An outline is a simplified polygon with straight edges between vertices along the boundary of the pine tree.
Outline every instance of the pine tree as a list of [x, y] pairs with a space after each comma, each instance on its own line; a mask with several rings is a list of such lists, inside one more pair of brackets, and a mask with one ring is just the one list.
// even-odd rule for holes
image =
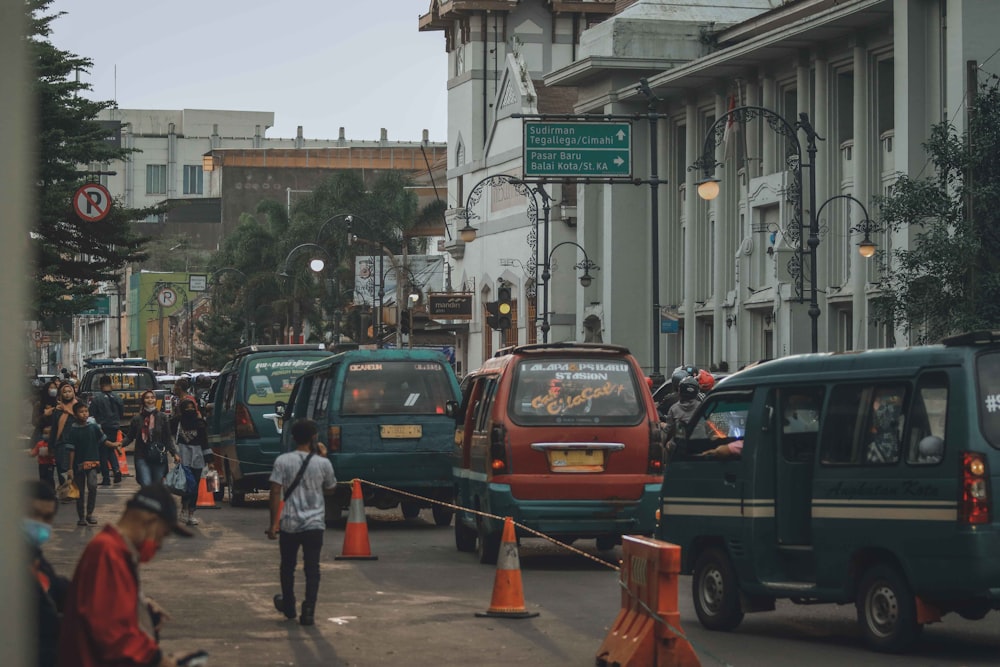
[[969, 101], [968, 130], [960, 136], [949, 123], [935, 124], [924, 146], [929, 156], [928, 177], [900, 177], [889, 195], [879, 199], [883, 221], [891, 231], [910, 233], [909, 249], [897, 249], [882, 257], [892, 268], [883, 272], [880, 297], [874, 302], [878, 319], [903, 329], [914, 343], [936, 342], [946, 335], [974, 330], [1000, 328], [1000, 80], [993, 76], [979, 87], [977, 96]]
[[149, 215], [153, 210], [124, 209], [118, 201], [113, 204], [107, 217], [99, 222], [83, 221], [74, 213], [72, 195], [81, 185], [94, 180], [93, 170], [125, 156], [128, 152], [107, 141], [107, 129], [94, 120], [100, 112], [115, 105], [110, 101], [93, 101], [84, 96], [91, 86], [76, 80], [77, 73], [89, 70], [93, 64], [91, 60], [59, 49], [49, 41], [51, 23], [63, 13], [47, 13], [52, 0], [25, 0], [29, 21], [27, 40], [36, 75], [34, 86], [36, 108], [39, 121], [37, 163], [37, 216], [31, 235], [35, 266], [35, 294], [33, 319], [40, 320], [44, 328], [64, 327], [70, 316], [91, 307], [96, 286], [99, 282], [116, 280], [125, 263], [144, 260], [143, 244], [148, 240], [134, 232], [130, 222]]

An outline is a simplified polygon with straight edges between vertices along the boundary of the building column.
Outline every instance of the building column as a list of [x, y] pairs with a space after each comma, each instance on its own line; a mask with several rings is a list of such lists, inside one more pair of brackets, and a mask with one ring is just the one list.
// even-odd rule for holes
[[[712, 243], [710, 250], [713, 254], [712, 300], [713, 306], [713, 336], [709, 359], [712, 365], [727, 357], [724, 346], [724, 335], [726, 331], [723, 307], [727, 291], [725, 281], [725, 262], [732, 260], [726, 257], [724, 250], [727, 246], [724, 240], [727, 226], [722, 222], [725, 216], [731, 214], [731, 209], [727, 205], [731, 200], [729, 194], [734, 188], [738, 189], [738, 176], [725, 189], [711, 204], [708, 217], [708, 224], [714, 227], [714, 237], [709, 233], [709, 239]], [[716, 94], [715, 99], [715, 118], [721, 118], [727, 111], [727, 96]], [[717, 145], [716, 160], [725, 163], [727, 158], [724, 143]]]
[[[870, 139], [870, 123], [869, 62], [867, 48], [862, 42], [853, 46], [854, 89], [853, 125], [854, 153], [853, 163], [854, 189], [852, 194], [869, 209], [870, 201], [869, 166], [873, 159]], [[867, 261], [856, 252], [855, 241], [856, 234], [851, 234], [845, 252], [850, 253], [852, 292], [852, 325], [854, 329], [854, 349], [868, 349], [867, 275], [868, 271]], [[857, 204], [847, 201], [851, 226], [863, 219], [863, 214]]]
[[[814, 166], [815, 171], [817, 200], [819, 206], [831, 195], [829, 181], [833, 159], [837, 158], [839, 152], [832, 138], [829, 109], [831, 103], [829, 65], [824, 53], [816, 52], [814, 58], [815, 75], [813, 109], [812, 118], [815, 131], [820, 136], [828, 139], [828, 141], [820, 143]], [[833, 255], [831, 246], [835, 241], [828, 232], [826, 237], [821, 239], [821, 244], [818, 249], [818, 259], [823, 258], [819, 261], [817, 274], [820, 286], [825, 291], [821, 293], [822, 307], [825, 316], [820, 319], [819, 345], [820, 350], [829, 350], [835, 324], [835, 319], [828, 302], [823, 297], [830, 284], [830, 260]], [[823, 243], [827, 244], [824, 249]]]
[[[683, 278], [684, 327], [683, 340], [684, 349], [682, 363], [694, 363], [696, 355], [697, 324], [695, 299], [697, 279], [692, 264], [696, 256], [696, 226], [698, 222], [698, 206], [701, 199], [697, 196], [696, 175], [694, 171], [687, 170], [685, 180], [687, 194], [685, 210], [686, 225], [683, 231], [684, 236], [683, 261], [684, 265]], [[685, 105], [686, 139], [686, 156], [685, 164], [695, 164], [700, 152], [698, 113], [697, 106], [690, 101]]]

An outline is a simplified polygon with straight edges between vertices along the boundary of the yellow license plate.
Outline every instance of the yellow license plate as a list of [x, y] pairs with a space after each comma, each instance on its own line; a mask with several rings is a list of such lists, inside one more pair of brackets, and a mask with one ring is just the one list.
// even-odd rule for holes
[[585, 450], [548, 450], [548, 456], [550, 467], [553, 472], [598, 472], [603, 470], [604, 464], [604, 451], [599, 449], [589, 449]]
[[413, 438], [418, 438], [422, 437], [422, 425], [380, 425], [380, 434], [382, 438], [390, 439]]

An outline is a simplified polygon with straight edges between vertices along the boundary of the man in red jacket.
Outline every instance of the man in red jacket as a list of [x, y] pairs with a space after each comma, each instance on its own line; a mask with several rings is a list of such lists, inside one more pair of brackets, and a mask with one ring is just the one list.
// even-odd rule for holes
[[86, 547], [79, 561], [67, 596], [60, 635], [57, 665], [69, 667], [176, 667], [175, 659], [160, 652], [157, 639], [162, 610], [140, 593], [138, 564], [151, 561], [169, 532], [189, 537], [193, 534], [177, 522], [177, 507], [172, 495], [161, 483], [141, 488], [127, 503], [125, 511], [117, 524], [108, 524]]

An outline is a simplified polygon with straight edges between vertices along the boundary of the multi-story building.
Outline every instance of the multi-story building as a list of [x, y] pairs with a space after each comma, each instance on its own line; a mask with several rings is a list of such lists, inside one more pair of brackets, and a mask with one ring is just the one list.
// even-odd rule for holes
[[[922, 176], [929, 162], [922, 146], [935, 122], [949, 121], [961, 131], [965, 96], [979, 75], [1000, 71], [996, 40], [990, 29], [1000, 16], [996, 3], [949, 0], [731, 0], [548, 3], [433, 2], [420, 27], [444, 30], [450, 55], [449, 190], [456, 230], [466, 224], [462, 198], [480, 173], [522, 174], [521, 123], [508, 112], [537, 113], [541, 88], [574, 90], [572, 113], [632, 115], [632, 158], [635, 177], [648, 182], [654, 146], [659, 185], [564, 184], [555, 200], [575, 203], [573, 218], [554, 216], [549, 245], [572, 239], [602, 268], [586, 288], [574, 280], [573, 257], [541, 258], [535, 266], [560, 263], [549, 283], [551, 340], [595, 338], [628, 345], [651, 373], [686, 363], [736, 368], [750, 361], [812, 350], [852, 350], [906, 342], [871, 316], [879, 265], [858, 255], [858, 244], [867, 234], [881, 251], [910, 247], [912, 232], [885, 233], [872, 197], [885, 191], [899, 175]], [[482, 219], [473, 221], [480, 235], [495, 234], [506, 240], [466, 246], [455, 270], [482, 291], [503, 275], [496, 266], [504, 256], [524, 256], [527, 246], [514, 243], [526, 224]], [[491, 348], [475, 338], [481, 324], [471, 324], [468, 363], [475, 365]], [[695, 195], [696, 185], [707, 178], [719, 179], [719, 197], [707, 203]], [[805, 113], [815, 135], [813, 160], [808, 133], [797, 124]], [[661, 319], [676, 322], [670, 333], [661, 333]], [[490, 69], [498, 51], [508, 66]], [[694, 167], [707, 162], [722, 164], [705, 172]], [[523, 329], [517, 340], [532, 340]]]

